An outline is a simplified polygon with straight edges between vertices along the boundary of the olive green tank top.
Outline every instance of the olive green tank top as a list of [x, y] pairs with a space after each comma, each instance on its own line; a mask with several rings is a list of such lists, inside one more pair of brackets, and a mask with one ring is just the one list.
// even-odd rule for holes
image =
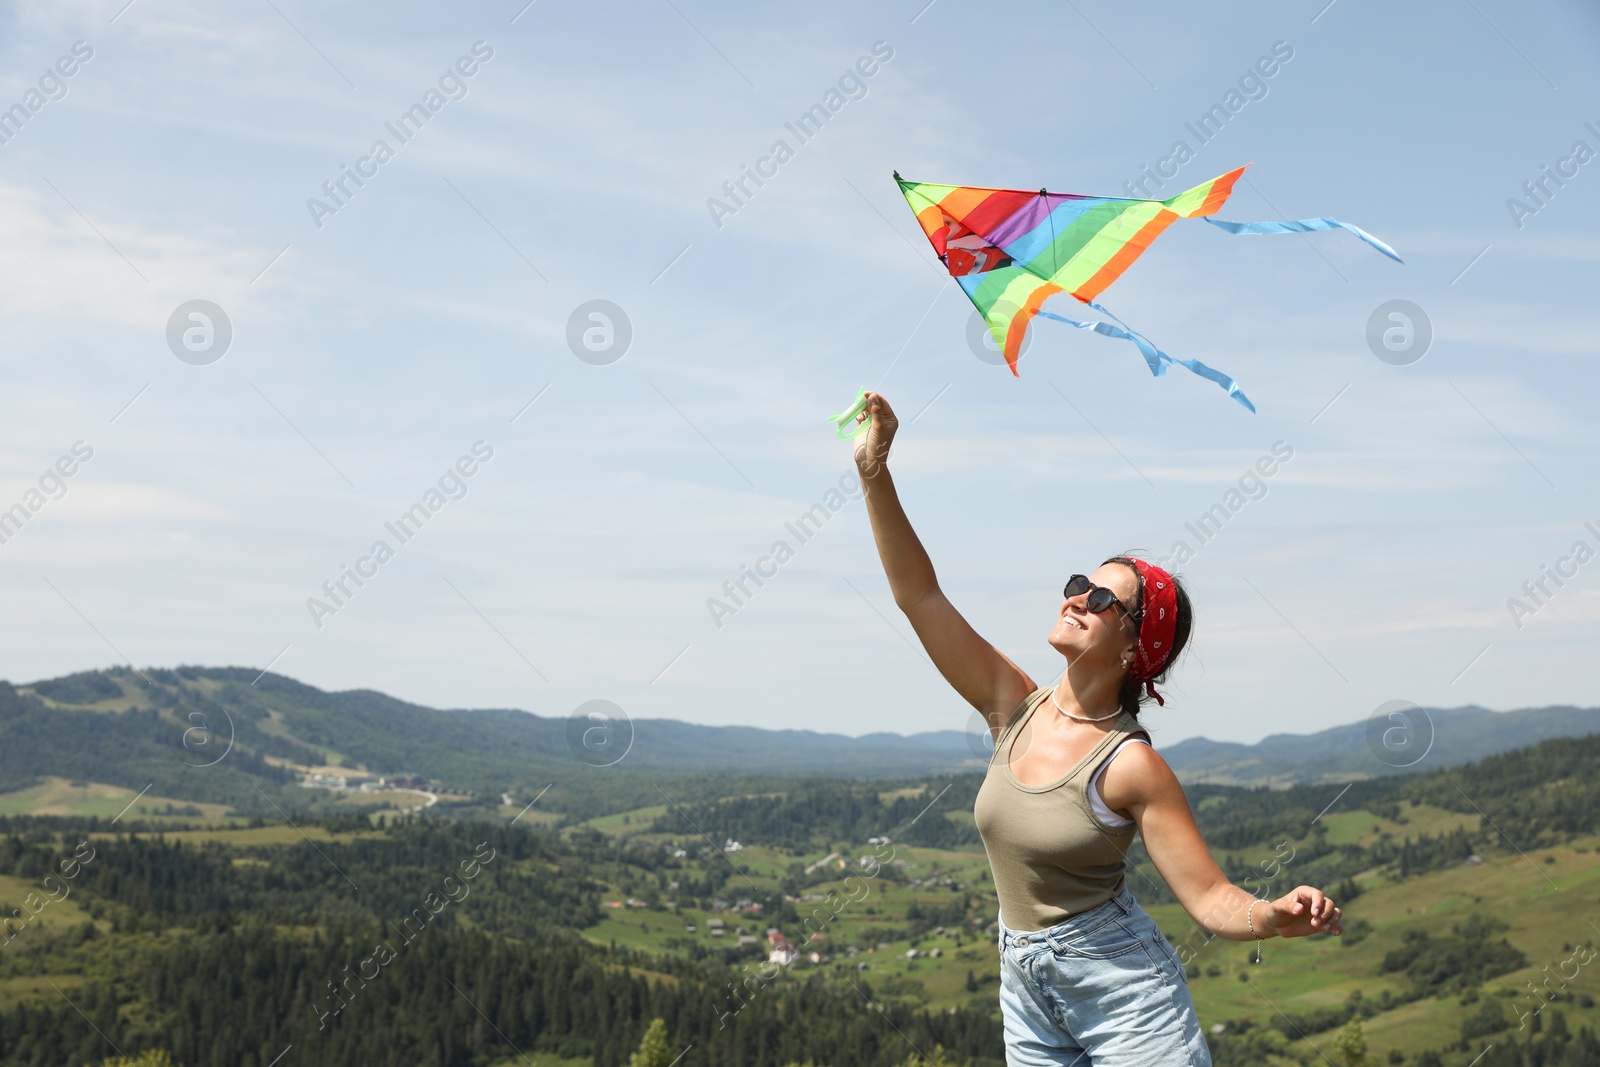
[[1097, 768], [1122, 740], [1144, 732], [1135, 718], [1123, 712], [1092, 750], [1062, 778], [1042, 785], [1029, 785], [1017, 779], [1010, 766], [1013, 742], [1053, 687], [1036, 690], [1012, 713], [1002, 730], [975, 802], [974, 815], [993, 873], [1003, 924], [1016, 931], [1040, 931], [1107, 901], [1123, 890], [1127, 851], [1136, 837], [1136, 826], [1109, 827], [1093, 813], [1087, 790]]

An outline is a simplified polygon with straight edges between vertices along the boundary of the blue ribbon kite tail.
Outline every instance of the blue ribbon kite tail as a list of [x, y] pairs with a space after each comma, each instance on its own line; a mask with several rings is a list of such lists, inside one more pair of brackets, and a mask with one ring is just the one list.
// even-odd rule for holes
[[1176, 359], [1158, 348], [1144, 336], [1131, 328], [1117, 316], [1101, 305], [1090, 301], [1086, 305], [1116, 321], [1120, 326], [1104, 322], [1087, 322], [1071, 319], [1042, 309], [1036, 314], [1083, 330], [1096, 332], [1108, 337], [1127, 340], [1135, 344], [1142, 353], [1154, 376], [1164, 376], [1168, 364], [1180, 365], [1198, 375], [1214, 382], [1226, 390], [1228, 394], [1253, 413], [1257, 410], [1233, 378], [1195, 359]]
[[1320, 218], [1286, 221], [1229, 222], [1209, 216], [1201, 216], [1209, 223], [1233, 234], [1254, 234], [1299, 233], [1337, 229], [1343, 229], [1395, 261], [1404, 263], [1400, 256], [1386, 243], [1355, 225], [1328, 218]]
[[[1084, 301], [1087, 305], [1117, 323], [1079, 321], [1040, 309], [1037, 314], [1083, 330], [1096, 332], [1108, 337], [1130, 341], [1138, 347], [1155, 377], [1164, 375], [1169, 364], [1180, 365], [1222, 387], [1235, 399], [1253, 413], [1257, 410], [1234, 379], [1198, 360], [1174, 358], [1161, 350], [1105, 307], [1092, 301]], [[1301, 233], [1339, 229], [1345, 230], [1396, 262], [1404, 262], [1388, 244], [1357, 226], [1334, 219], [1318, 218], [1287, 221], [1232, 222], [1203, 215], [1207, 222], [1229, 233], [1254, 235], [1286, 233]]]

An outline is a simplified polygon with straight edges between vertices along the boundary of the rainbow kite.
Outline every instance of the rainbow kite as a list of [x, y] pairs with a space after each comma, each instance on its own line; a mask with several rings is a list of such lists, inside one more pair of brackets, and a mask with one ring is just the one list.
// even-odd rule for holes
[[[1013, 374], [1029, 322], [1039, 315], [1136, 344], [1156, 377], [1164, 374], [1168, 364], [1178, 364], [1218, 384], [1252, 412], [1256, 409], [1232, 378], [1196, 360], [1173, 359], [1095, 301], [1175, 219], [1200, 217], [1232, 234], [1259, 234], [1344, 229], [1398, 262], [1401, 258], [1384, 242], [1353, 225], [1325, 218], [1280, 222], [1228, 222], [1209, 217], [1225, 203], [1244, 170], [1243, 166], [1164, 201], [929, 184], [894, 177], [936, 253], [985, 319]], [[1048, 297], [1063, 291], [1118, 323], [1083, 322], [1041, 310]]]

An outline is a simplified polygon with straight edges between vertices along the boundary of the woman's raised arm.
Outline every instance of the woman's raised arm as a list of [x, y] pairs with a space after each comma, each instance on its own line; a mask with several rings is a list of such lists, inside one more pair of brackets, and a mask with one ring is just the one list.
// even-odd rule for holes
[[938, 584], [933, 565], [904, 512], [886, 464], [898, 422], [888, 402], [875, 392], [866, 392], [871, 426], [856, 438], [855, 459], [864, 489], [864, 498], [876, 545], [897, 605], [907, 617], [937, 669], [953, 688], [982, 714], [996, 738], [1006, 717], [1036, 687], [1024, 671], [980, 636], [946, 598]]

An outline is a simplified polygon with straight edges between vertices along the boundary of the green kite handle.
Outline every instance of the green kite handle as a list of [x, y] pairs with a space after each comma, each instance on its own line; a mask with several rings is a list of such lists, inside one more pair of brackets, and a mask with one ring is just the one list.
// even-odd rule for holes
[[856, 417], [867, 409], [868, 401], [863, 387], [858, 393], [850, 408], [843, 412], [828, 417], [827, 421], [835, 424], [837, 436], [842, 439], [852, 439], [859, 432], [870, 427], [871, 417], [860, 423], [855, 422]]

